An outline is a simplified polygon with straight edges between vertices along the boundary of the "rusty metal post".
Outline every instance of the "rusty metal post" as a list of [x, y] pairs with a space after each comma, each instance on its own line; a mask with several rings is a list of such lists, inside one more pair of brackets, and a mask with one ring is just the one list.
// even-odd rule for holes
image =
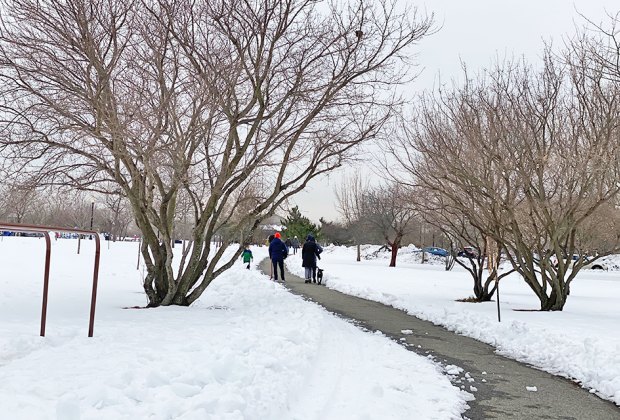
[[47, 305], [48, 300], [49, 278], [50, 265], [51, 255], [51, 242], [48, 231], [43, 233], [45, 237], [46, 245], [46, 252], [44, 270], [44, 284], [43, 289], [42, 308], [41, 317], [40, 336], [43, 337], [45, 336], [46, 319]]
[[93, 337], [95, 311], [97, 291], [99, 270], [100, 254], [100, 238], [98, 234], [94, 234], [96, 246], [94, 268], [92, 289], [91, 300], [90, 315], [89, 324], [88, 337]]
[[51, 254], [51, 242], [49, 234], [50, 231], [55, 231], [72, 232], [82, 234], [89, 234], [95, 236], [96, 244], [95, 263], [94, 267], [89, 326], [89, 337], [93, 336], [95, 310], [100, 258], [100, 240], [98, 232], [78, 229], [47, 226], [31, 225], [7, 223], [0, 222], [0, 229], [10, 230], [16, 232], [34, 232], [44, 234], [46, 243], [46, 253], [45, 262], [41, 320], [40, 336], [45, 337], [46, 319], [49, 284], [49, 278]]

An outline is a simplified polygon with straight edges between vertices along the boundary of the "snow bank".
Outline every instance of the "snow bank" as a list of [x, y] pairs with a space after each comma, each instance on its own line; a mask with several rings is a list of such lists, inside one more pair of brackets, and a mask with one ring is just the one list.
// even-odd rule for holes
[[[517, 274], [511, 275], [501, 281], [502, 323], [497, 323], [496, 302], [475, 304], [456, 302], [459, 298], [471, 297], [473, 282], [465, 270], [457, 266], [449, 273], [439, 266], [406, 263], [399, 258], [396, 268], [389, 268], [387, 257], [355, 263], [355, 249], [338, 248], [325, 253], [319, 265], [323, 270], [328, 287], [353, 295], [380, 302], [402, 309], [418, 317], [495, 346], [500, 354], [526, 362], [554, 374], [574, 379], [600, 396], [620, 405], [620, 303], [620, 280], [616, 273], [590, 270], [582, 271], [572, 284], [570, 296], [563, 312], [540, 312], [538, 300]], [[300, 262], [293, 258], [287, 259], [288, 268], [301, 274]], [[516, 311], [512, 309], [530, 309], [534, 311]]]
[[[94, 338], [87, 338], [88, 310], [92, 264], [92, 241], [82, 241], [81, 255], [75, 255], [76, 240], [59, 240], [53, 244], [47, 338], [38, 337], [42, 269], [43, 241], [35, 238], [7, 238], [0, 242], [0, 262], [4, 268], [0, 288], [0, 407], [14, 419], [297, 419], [392, 418], [457, 419], [466, 408], [467, 394], [453, 387], [437, 365], [404, 349], [381, 334], [367, 333], [290, 293], [255, 270], [246, 270], [241, 262], [213, 283], [199, 303], [189, 308], [121, 309], [145, 303], [140, 287], [141, 270], [136, 270], [137, 243], [116, 243], [102, 249], [100, 288]], [[256, 262], [266, 255], [266, 248], [253, 248]]]
[[[389, 259], [391, 256], [391, 251], [385, 246], [365, 244], [360, 246], [360, 255], [363, 260], [378, 260]], [[399, 248], [397, 259], [397, 263], [422, 263], [422, 254], [421, 249], [412, 244]], [[323, 249], [326, 254], [331, 254], [348, 253], [351, 247], [343, 246], [328, 246]], [[435, 265], [445, 265], [445, 258], [427, 253], [425, 253], [426, 264]]]

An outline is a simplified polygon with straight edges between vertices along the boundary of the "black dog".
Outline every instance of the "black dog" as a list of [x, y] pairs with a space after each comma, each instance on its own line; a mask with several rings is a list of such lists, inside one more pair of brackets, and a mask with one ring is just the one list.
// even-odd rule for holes
[[323, 284], [322, 283], [323, 277], [323, 269], [317, 268], [317, 280], [319, 285]]

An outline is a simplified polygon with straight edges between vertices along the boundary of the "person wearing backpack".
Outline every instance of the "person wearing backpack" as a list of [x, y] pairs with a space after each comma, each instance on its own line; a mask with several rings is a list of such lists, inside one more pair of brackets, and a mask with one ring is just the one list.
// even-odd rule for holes
[[282, 282], [285, 282], [284, 265], [284, 260], [288, 255], [288, 249], [285, 244], [281, 239], [281, 236], [279, 232], [275, 232], [273, 241], [269, 244], [269, 255], [272, 262], [273, 272], [275, 281], [278, 281], [278, 265], [280, 268]]

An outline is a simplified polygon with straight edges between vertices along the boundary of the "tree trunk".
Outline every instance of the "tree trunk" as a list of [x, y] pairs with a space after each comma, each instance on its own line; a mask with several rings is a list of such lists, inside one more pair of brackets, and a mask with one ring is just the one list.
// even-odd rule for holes
[[479, 271], [475, 277], [474, 283], [475, 281], [474, 291], [477, 301], [482, 302], [487, 302], [491, 300], [496, 291], [497, 283], [495, 280], [497, 276], [497, 272], [492, 272], [485, 281], [483, 286], [482, 276]]
[[391, 258], [390, 262], [389, 267], [395, 267], [396, 263], [397, 253], [400, 246], [400, 238], [389, 244], [391, 247]]
[[545, 296], [545, 299], [541, 299], [541, 311], [562, 311], [564, 306], [566, 302], [566, 294], [561, 292], [558, 293], [554, 288], [548, 297]]
[[445, 257], [445, 271], [451, 271], [454, 266], [456, 258], [453, 253], [450, 253], [449, 255]]
[[489, 287], [484, 287], [479, 283], [476, 282], [474, 288], [474, 295], [477, 302], [486, 302], [491, 301], [493, 296], [495, 293], [496, 288], [494, 285], [489, 291]]
[[[557, 279], [554, 281], [550, 281], [543, 279], [544, 288], [539, 282], [538, 277], [533, 269], [533, 264], [530, 260], [525, 263], [531, 267], [514, 267], [517, 272], [522, 275], [522, 277], [539, 299], [541, 304], [540, 311], [562, 311], [566, 302], [569, 288], [564, 279], [566, 274], [562, 269], [555, 273]], [[548, 297], [547, 295], [547, 288], [552, 289]], [[544, 273], [546, 278], [548, 274]]]
[[361, 260], [361, 246], [358, 242], [357, 247], [357, 262], [360, 262]]
[[169, 279], [168, 276], [169, 270], [167, 270], [166, 265], [167, 260], [165, 247], [161, 246], [161, 254], [155, 257], [154, 264], [148, 267], [148, 273], [144, 281], [144, 288], [149, 300], [147, 307], [156, 307], [162, 305], [167, 305], [166, 299], [172, 291], [170, 290], [169, 285], [174, 282], [174, 279]]

